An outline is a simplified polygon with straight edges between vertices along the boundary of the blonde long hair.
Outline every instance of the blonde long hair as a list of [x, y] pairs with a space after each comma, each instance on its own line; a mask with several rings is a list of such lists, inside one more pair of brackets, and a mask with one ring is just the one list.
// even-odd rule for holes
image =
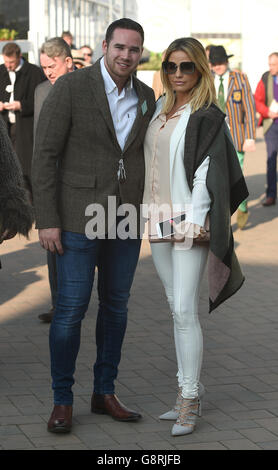
[[[214, 81], [208, 62], [207, 56], [205, 50], [200, 42], [194, 38], [189, 37], [177, 39], [170, 44], [166, 51], [164, 61], [168, 60], [172, 52], [181, 50], [185, 52], [188, 56], [195, 64], [196, 68], [200, 75], [200, 79], [191, 91], [191, 97], [190, 101], [192, 113], [204, 106], [209, 107], [212, 103], [217, 104], [216, 91], [215, 93]], [[160, 73], [164, 89], [166, 95], [162, 112], [167, 113], [171, 111], [175, 102], [175, 94], [171, 86], [167, 75], [161, 67]]]

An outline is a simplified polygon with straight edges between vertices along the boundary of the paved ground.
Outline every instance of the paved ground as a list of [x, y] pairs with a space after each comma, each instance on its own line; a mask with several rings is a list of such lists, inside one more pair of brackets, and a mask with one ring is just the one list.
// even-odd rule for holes
[[89, 410], [92, 364], [95, 356], [94, 333], [96, 306], [94, 294], [82, 331], [82, 345], [78, 360], [76, 376], [73, 432], [69, 435], [53, 435], [47, 432], [46, 425], [52, 406], [52, 396], [49, 373], [48, 325], [40, 323], [37, 316], [48, 309], [49, 299], [45, 253], [40, 249], [35, 230], [29, 242], [17, 238], [1, 246], [2, 263], [0, 297], [0, 449], [92, 449], [96, 450], [121, 449], [167, 450], [200, 449], [220, 450], [231, 449], [278, 449], [278, 309], [277, 304], [278, 282], [277, 275], [278, 255], [277, 251], [278, 207], [265, 208], [261, 206], [265, 180], [265, 146], [263, 140], [258, 139], [256, 153], [247, 155], [245, 172], [250, 192], [250, 222], [244, 231], [239, 231], [234, 223], [236, 247], [246, 278], [244, 288], [210, 316], [207, 312], [207, 289], [205, 281], [200, 306], [200, 314], [205, 343], [202, 377], [206, 390], [203, 406], [203, 414], [193, 435], [173, 438], [170, 434], [171, 423], [158, 421], [158, 416], [174, 403], [176, 394], [175, 361], [171, 321], [160, 282], [157, 277], [150, 256], [148, 244], [144, 242], [130, 302], [129, 321], [116, 391], [125, 404], [141, 411], [145, 418], [139, 423], [118, 423], [105, 416], [92, 415]]

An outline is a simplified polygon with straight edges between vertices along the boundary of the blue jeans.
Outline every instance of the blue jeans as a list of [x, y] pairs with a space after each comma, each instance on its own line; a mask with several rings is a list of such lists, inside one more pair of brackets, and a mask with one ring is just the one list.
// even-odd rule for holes
[[54, 392], [54, 404], [59, 405], [71, 405], [73, 401], [72, 387], [74, 379], [75, 364], [80, 345], [81, 322], [87, 310], [91, 295], [94, 280], [95, 268], [98, 267], [98, 284], [99, 306], [96, 329], [97, 356], [94, 368], [94, 392], [100, 394], [114, 394], [114, 380], [116, 379], [121, 355], [121, 349], [127, 322], [127, 304], [140, 251], [141, 239], [89, 240], [86, 235], [70, 232], [62, 232], [62, 242], [65, 253], [61, 256], [57, 255], [58, 291], [56, 311], [51, 324], [49, 341], [50, 345], [52, 384]]
[[277, 195], [277, 162], [278, 140], [278, 124], [273, 123], [265, 135], [265, 140], [267, 148], [267, 184], [266, 197], [272, 197], [276, 199]]

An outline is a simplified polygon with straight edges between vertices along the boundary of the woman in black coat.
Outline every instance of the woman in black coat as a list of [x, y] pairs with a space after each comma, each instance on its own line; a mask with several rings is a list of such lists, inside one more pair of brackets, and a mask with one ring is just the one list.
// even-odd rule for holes
[[28, 198], [26, 190], [24, 188], [23, 177], [19, 162], [13, 149], [8, 135], [6, 125], [0, 116], [0, 243], [8, 239], [12, 238], [18, 233], [27, 237], [29, 232], [32, 227], [33, 219], [33, 210]]

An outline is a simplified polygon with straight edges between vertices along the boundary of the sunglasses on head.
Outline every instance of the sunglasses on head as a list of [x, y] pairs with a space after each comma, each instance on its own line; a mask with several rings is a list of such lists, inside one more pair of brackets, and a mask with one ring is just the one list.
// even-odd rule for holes
[[162, 64], [163, 69], [166, 74], [175, 74], [179, 66], [181, 74], [193, 74], [195, 71], [195, 63], [193, 62], [181, 62], [178, 66], [175, 62], [164, 61]]

